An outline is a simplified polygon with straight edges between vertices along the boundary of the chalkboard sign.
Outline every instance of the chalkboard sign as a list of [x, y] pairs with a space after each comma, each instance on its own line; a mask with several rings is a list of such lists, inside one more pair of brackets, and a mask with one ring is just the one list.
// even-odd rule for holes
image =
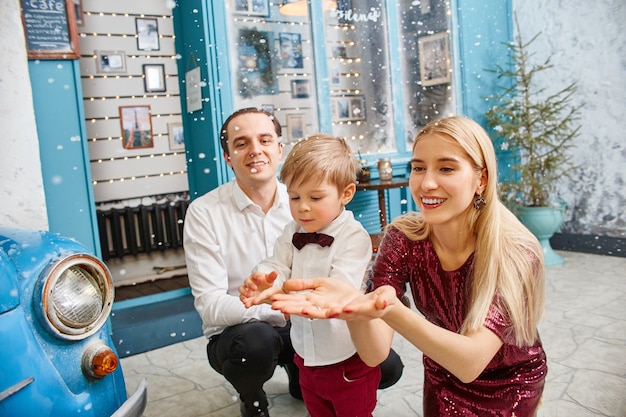
[[25, 32], [28, 55], [28, 59], [76, 59], [80, 58], [74, 4], [73, 0], [21, 0], [22, 12], [22, 18]]

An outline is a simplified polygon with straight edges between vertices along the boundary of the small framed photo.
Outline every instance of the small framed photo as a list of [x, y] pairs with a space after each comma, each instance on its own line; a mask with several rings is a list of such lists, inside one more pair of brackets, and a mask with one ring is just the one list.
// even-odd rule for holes
[[345, 45], [337, 45], [332, 47], [332, 57], [336, 59], [347, 59], [347, 49]]
[[305, 137], [305, 127], [306, 127], [304, 114], [289, 114], [286, 116], [287, 134], [287, 138], [290, 143], [296, 142], [298, 140]]
[[291, 80], [291, 92], [292, 98], [296, 98], [300, 99], [305, 98], [310, 98], [310, 80]]
[[349, 97], [349, 112], [350, 120], [355, 121], [366, 120], [365, 113], [365, 97], [361, 95]]
[[164, 64], [143, 64], [142, 67], [143, 69], [144, 87], [145, 92], [166, 92], [165, 73], [165, 68]]
[[82, 0], [73, 0], [75, 12], [75, 18], [77, 26], [84, 26], [83, 13]]
[[245, 14], [251, 16], [269, 17], [270, 12], [269, 7], [269, 0], [233, 0], [234, 4], [234, 9], [235, 13], [241, 14]]
[[101, 74], [121, 74], [126, 73], [126, 66], [125, 53], [122, 51], [96, 51], [96, 73]]
[[280, 59], [281, 67], [286, 69], [303, 68], [303, 54], [301, 33], [279, 33]]
[[273, 104], [262, 104], [261, 106], [261, 110], [273, 115], [275, 110], [275, 108]]
[[169, 145], [170, 150], [175, 151], [184, 149], [184, 136], [183, 127], [182, 123], [168, 123], [168, 127]]
[[420, 79], [423, 86], [430, 86], [447, 83], [451, 82], [449, 42], [449, 38], [447, 32], [442, 32], [434, 35], [420, 37], [418, 40], [419, 65], [420, 69]]
[[366, 120], [365, 105], [365, 97], [361, 95], [355, 95], [353, 96], [343, 96], [331, 97], [331, 105], [332, 119], [337, 122], [358, 121]]
[[130, 149], [154, 147], [152, 131], [151, 112], [150, 106], [119, 106], [120, 121], [122, 133], [123, 145], [124, 149]]
[[331, 61], [330, 70], [330, 81], [331, 85], [339, 85], [341, 82], [341, 72], [338, 63], [335, 63]]
[[160, 50], [158, 26], [158, 20], [155, 18], [135, 18], [137, 41], [137, 49], [143, 51]]

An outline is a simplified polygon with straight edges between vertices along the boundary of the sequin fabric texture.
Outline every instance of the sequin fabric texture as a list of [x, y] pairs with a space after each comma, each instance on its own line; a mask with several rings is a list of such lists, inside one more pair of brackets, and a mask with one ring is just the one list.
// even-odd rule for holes
[[[504, 344], [480, 376], [471, 383], [464, 383], [426, 356], [423, 357], [425, 376], [424, 380], [423, 407], [425, 417], [458, 416], [510, 416], [523, 417], [535, 415], [543, 390], [547, 369], [546, 356], [539, 339], [533, 346], [518, 348], [507, 334], [509, 324], [493, 305], [484, 324], [502, 339]], [[457, 333], [465, 317], [467, 306], [466, 283], [473, 269], [473, 255], [456, 271], [444, 271], [430, 241], [411, 241], [401, 232], [392, 228], [387, 233], [379, 249], [372, 276], [374, 286], [391, 285], [401, 297], [409, 284], [416, 308], [431, 322]]]

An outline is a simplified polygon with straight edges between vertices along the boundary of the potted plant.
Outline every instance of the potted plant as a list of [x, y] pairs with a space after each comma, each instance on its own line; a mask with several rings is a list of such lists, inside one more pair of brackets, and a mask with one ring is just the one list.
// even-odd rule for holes
[[[569, 177], [575, 167], [570, 151], [574, 146], [580, 128], [578, 122], [582, 105], [572, 105], [572, 97], [577, 89], [575, 82], [555, 92], [548, 92], [546, 88], [537, 86], [537, 75], [553, 67], [549, 57], [541, 64], [531, 64], [532, 54], [528, 52], [528, 46], [534, 42], [540, 34], [535, 35], [529, 42], [524, 42], [518, 30], [510, 46], [512, 61], [508, 67], [496, 66], [495, 72], [499, 81], [505, 84], [498, 86], [498, 93], [490, 98], [493, 104], [486, 114], [487, 125], [493, 131], [501, 149], [512, 151], [511, 177], [502, 182], [501, 197], [518, 216], [523, 223], [537, 236], [543, 246], [546, 265], [562, 264], [563, 259], [551, 249], [549, 239], [562, 224], [565, 205], [556, 194], [556, 184], [559, 179]], [[540, 221], [530, 216], [538, 216], [550, 224], [543, 230]], [[516, 18], [516, 28], [520, 27]]]

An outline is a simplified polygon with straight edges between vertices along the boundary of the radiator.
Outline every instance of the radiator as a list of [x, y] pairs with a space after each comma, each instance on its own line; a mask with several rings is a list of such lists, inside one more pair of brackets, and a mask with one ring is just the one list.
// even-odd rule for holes
[[97, 215], [102, 255], [104, 261], [114, 258], [121, 258], [125, 256], [181, 248], [183, 244], [183, 220], [190, 201], [181, 200], [174, 203], [152, 204], [154, 205], [119, 208], [113, 208], [106, 210], [98, 210]]

